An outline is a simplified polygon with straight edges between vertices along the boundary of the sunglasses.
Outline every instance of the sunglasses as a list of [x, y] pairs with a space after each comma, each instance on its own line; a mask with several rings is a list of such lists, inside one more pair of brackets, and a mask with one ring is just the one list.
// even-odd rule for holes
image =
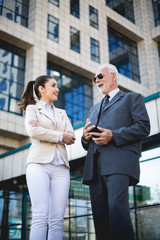
[[104, 76], [100, 73], [95, 77], [93, 78], [95, 79], [93, 79], [96, 84], [96, 79], [98, 78], [99, 79], [103, 79]]

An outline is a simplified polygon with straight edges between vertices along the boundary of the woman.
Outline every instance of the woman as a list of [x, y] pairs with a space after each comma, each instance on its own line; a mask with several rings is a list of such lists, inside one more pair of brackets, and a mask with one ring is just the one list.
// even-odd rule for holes
[[[32, 208], [32, 223], [30, 236], [30, 240], [46, 240], [48, 231], [48, 240], [63, 240], [63, 227], [65, 208], [66, 208], [69, 190], [70, 177], [69, 170], [69, 166], [65, 144], [69, 145], [74, 143], [75, 139], [73, 129], [64, 109], [59, 109], [54, 106], [52, 101], [56, 101], [58, 97], [59, 91], [56, 80], [52, 77], [43, 75], [38, 77], [35, 81], [29, 81], [22, 96], [22, 101], [18, 106], [25, 111], [25, 124], [26, 130], [32, 140], [32, 143], [27, 160], [26, 175], [27, 183], [31, 200]], [[33, 88], [39, 101], [38, 102], [34, 99]]]

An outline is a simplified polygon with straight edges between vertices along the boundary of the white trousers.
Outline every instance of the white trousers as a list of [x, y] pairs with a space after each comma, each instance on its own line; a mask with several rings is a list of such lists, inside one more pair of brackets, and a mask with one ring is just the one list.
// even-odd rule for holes
[[[50, 164], [39, 164], [31, 163], [27, 165], [26, 174], [27, 184], [31, 200], [32, 208], [32, 223], [30, 235], [30, 240], [63, 240], [63, 227], [65, 210], [67, 203], [69, 190], [70, 180], [70, 174], [69, 170], [66, 166], [62, 165], [57, 166]], [[48, 239], [47, 236], [47, 228], [48, 230]]]

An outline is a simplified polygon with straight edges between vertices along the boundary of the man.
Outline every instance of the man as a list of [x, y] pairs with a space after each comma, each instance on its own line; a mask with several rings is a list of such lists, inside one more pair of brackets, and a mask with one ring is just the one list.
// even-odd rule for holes
[[[139, 180], [139, 158], [141, 151], [141, 140], [149, 134], [150, 130], [150, 125], [148, 116], [142, 96], [137, 93], [125, 93], [118, 88], [118, 72], [116, 66], [109, 64], [105, 64], [100, 66], [95, 76], [94, 81], [101, 92], [107, 97], [91, 108], [90, 113], [83, 131], [82, 142], [84, 149], [88, 151], [85, 163], [84, 170], [83, 183], [89, 185], [93, 216], [97, 240], [135, 240], [134, 233], [130, 217], [128, 195], [128, 187], [137, 184]], [[98, 130], [93, 130], [96, 125]]]

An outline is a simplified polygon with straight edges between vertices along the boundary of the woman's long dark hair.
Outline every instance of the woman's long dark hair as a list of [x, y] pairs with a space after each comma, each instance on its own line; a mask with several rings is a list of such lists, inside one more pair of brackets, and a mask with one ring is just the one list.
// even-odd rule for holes
[[39, 92], [39, 86], [43, 86], [41, 87], [45, 88], [45, 83], [50, 79], [54, 77], [52, 77], [47, 75], [44, 75], [37, 77], [36, 80], [32, 81], [29, 81], [26, 86], [21, 98], [22, 98], [22, 101], [18, 103], [18, 105], [20, 109], [24, 109], [25, 112], [27, 105], [31, 104], [35, 104], [36, 102], [35, 97], [34, 99], [33, 88], [34, 88], [35, 93], [38, 99], [40, 99], [41, 96]]

